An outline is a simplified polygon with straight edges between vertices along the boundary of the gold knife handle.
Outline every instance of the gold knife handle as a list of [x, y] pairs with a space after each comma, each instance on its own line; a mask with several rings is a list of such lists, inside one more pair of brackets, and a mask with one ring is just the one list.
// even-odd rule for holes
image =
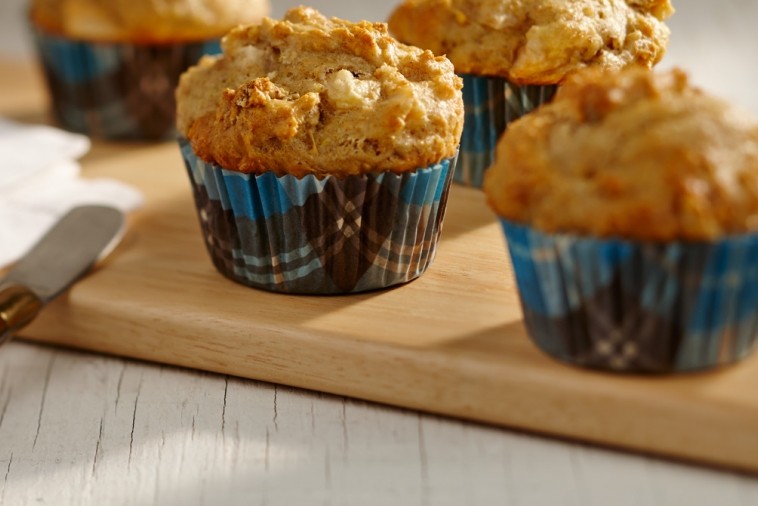
[[30, 290], [22, 285], [14, 284], [8, 284], [4, 285], [0, 285], [0, 344], [9, 340], [14, 333], [24, 327], [34, 319], [43, 306], [42, 301]]

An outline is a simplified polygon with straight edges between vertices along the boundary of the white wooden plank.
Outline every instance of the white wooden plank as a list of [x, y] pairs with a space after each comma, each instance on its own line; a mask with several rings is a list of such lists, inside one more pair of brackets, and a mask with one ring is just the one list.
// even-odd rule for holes
[[[143, 371], [130, 382], [127, 399], [134, 402], [126, 404], [133, 410], [131, 414], [132, 426], [124, 431], [129, 434], [129, 445], [121, 438], [122, 458], [126, 457], [126, 475], [133, 484], [133, 492], [141, 502], [156, 504], [172, 504], [176, 497], [177, 488], [184, 491], [184, 504], [202, 504], [203, 496], [197, 497], [195, 485], [202, 484], [203, 475], [218, 458], [217, 454], [224, 450], [222, 443], [223, 435], [221, 431], [224, 384], [223, 377], [187, 372], [168, 367], [144, 367]], [[123, 469], [123, 460], [118, 465]]]
[[747, 476], [739, 476], [738, 479], [739, 494], [740, 500], [739, 504], [742, 506], [753, 506], [758, 504], [758, 478]]
[[581, 445], [575, 445], [571, 450], [575, 472], [580, 482], [579, 488], [585, 491], [585, 504], [589, 506], [602, 506], [610, 504], [617, 506], [638, 506], [659, 504], [655, 489], [652, 485], [649, 466], [650, 458], [641, 456], [632, 456], [611, 451], [602, 451]]
[[513, 504], [514, 484], [510, 482], [509, 473], [511, 462], [509, 443], [512, 437], [517, 437], [489, 427], [473, 425], [432, 416], [424, 416], [419, 420], [423, 446], [425, 450], [430, 504], [468, 505]]
[[[343, 405], [342, 421], [344, 425], [342, 437], [345, 455], [332, 458], [332, 481], [337, 493], [334, 504], [348, 505], [353, 504], [385, 504], [390, 503], [429, 504], [424, 481], [426, 471], [421, 457], [423, 449], [419, 444], [418, 417], [415, 413], [375, 406], [361, 401], [346, 401]], [[361, 483], [361, 487], [353, 487], [357, 483]]]
[[587, 447], [356, 401], [233, 378], [15, 343], [0, 351], [0, 406], [8, 405], [0, 419], [0, 496], [3, 504], [159, 504], [163, 505], [262, 504], [368, 504], [647, 505], [756, 504], [758, 479]]
[[742, 500], [738, 476], [727, 473], [711, 471], [695, 467], [669, 465], [662, 461], [651, 460], [650, 465], [651, 472], [650, 477], [656, 492], [657, 504], [685, 504], [693, 506], [707, 506], [716, 504], [733, 505], [739, 505]]
[[[0, 504], [141, 504], [181, 505], [250, 504], [382, 504], [405, 505], [446, 504], [690, 506], [717, 504], [758, 505], [758, 479], [576, 445], [324, 395], [231, 378], [18, 343], [0, 348]], [[690, 0], [675, 2], [679, 12], [670, 21], [674, 34], [664, 66], [683, 65], [700, 85], [758, 113], [758, 95], [752, 89], [758, 73], [751, 54], [758, 46], [758, 32], [751, 24], [758, 16], [758, 2]], [[395, 3], [327, 2], [311, 1], [326, 12], [349, 18], [383, 19]], [[20, 17], [22, 0], [0, 1], [0, 25]], [[18, 40], [18, 31], [0, 30], [2, 51], [23, 52], [26, 46]], [[275, 3], [275, 15], [298, 2], [284, 1]]]

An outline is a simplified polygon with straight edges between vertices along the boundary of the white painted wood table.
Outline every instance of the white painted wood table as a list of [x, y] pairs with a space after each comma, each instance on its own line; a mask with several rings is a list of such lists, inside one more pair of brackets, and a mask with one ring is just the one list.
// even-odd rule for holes
[[[416, 505], [446, 504], [573, 505], [758, 505], [758, 481], [752, 477], [562, 442], [343, 398], [228, 377], [18, 342], [0, 349], [0, 505], [63, 504], [208, 505], [225, 504], [371, 504]], [[751, 91], [758, 73], [754, 55], [758, 42], [752, 21], [758, 18], [758, 3], [751, 0], [682, 0], [671, 23], [675, 35], [663, 66], [682, 65], [691, 71], [698, 83], [758, 113], [758, 96]], [[29, 54], [18, 30], [22, 0], [3, 0], [0, 10], [0, 54]], [[330, 14], [381, 19], [395, 3], [324, 1], [311, 3]], [[276, 15], [295, 2], [277, 2]]]

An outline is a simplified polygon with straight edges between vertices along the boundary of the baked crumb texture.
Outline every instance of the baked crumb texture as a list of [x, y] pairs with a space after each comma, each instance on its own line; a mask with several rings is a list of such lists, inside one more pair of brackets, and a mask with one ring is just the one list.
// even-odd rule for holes
[[390, 31], [401, 41], [431, 50], [436, 54], [446, 54], [458, 72], [503, 77], [516, 84], [555, 84], [563, 80], [569, 73], [588, 66], [617, 69], [633, 64], [651, 67], [663, 57], [670, 31], [662, 21], [674, 12], [669, 0], [407, 0], [392, 13], [389, 22]]
[[255, 173], [349, 175], [377, 171], [404, 172], [436, 163], [455, 154], [463, 125], [462, 82], [447, 59], [423, 50], [401, 44], [388, 35], [385, 23], [353, 23], [335, 18], [327, 19], [312, 8], [300, 7], [289, 11], [281, 21], [265, 18], [261, 24], [235, 28], [223, 40], [224, 54], [218, 57], [207, 57], [183, 76], [177, 90], [179, 130], [190, 140], [196, 153], [204, 160], [232, 170]]
[[240, 24], [259, 22], [270, 10], [269, 0], [31, 0], [31, 18], [38, 27], [48, 32], [77, 39], [113, 42], [164, 43], [190, 41], [214, 38], [219, 38], [232, 28]]
[[726, 235], [758, 231], [758, 123], [734, 107], [691, 86], [682, 70], [654, 74], [643, 68], [631, 68], [618, 73], [589, 70], [573, 76], [559, 90], [552, 103], [511, 124], [498, 144], [495, 162], [485, 176], [485, 189], [491, 206], [505, 219], [531, 225], [545, 232], [563, 232], [654, 241], [687, 240], [711, 240]]

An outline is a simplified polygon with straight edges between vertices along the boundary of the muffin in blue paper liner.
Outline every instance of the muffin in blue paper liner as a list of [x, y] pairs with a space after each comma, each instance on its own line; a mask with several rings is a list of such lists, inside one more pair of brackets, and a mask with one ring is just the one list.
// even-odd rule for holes
[[455, 171], [455, 182], [481, 188], [484, 172], [494, 160], [495, 144], [510, 123], [551, 100], [556, 88], [572, 73], [588, 67], [618, 70], [632, 64], [650, 68], [662, 58], [668, 41], [669, 30], [663, 22], [673, 11], [669, 0], [603, 2], [595, 0], [569, 2], [562, 0], [519, 1], [513, 0], [496, 2], [479, 0], [404, 0], [394, 8], [389, 19], [390, 30], [401, 41], [448, 56], [464, 83], [465, 119], [460, 154]]
[[220, 273], [241, 284], [277, 292], [308, 294], [337, 294], [379, 289], [410, 281], [421, 275], [433, 261], [444, 215], [454, 159], [447, 159], [428, 167], [400, 174], [385, 172], [343, 177], [307, 175], [303, 177], [265, 172], [259, 175], [227, 170], [199, 159], [186, 139], [180, 139], [180, 145], [190, 179], [206, 246], [214, 265]]
[[221, 52], [218, 39], [194, 42], [142, 44], [115, 42], [93, 42], [77, 40], [47, 33], [39, 28], [34, 28], [35, 40], [51, 99], [52, 112], [57, 122], [66, 129], [101, 138], [127, 140], [157, 140], [173, 138], [176, 134], [174, 90], [182, 73], [202, 56]]
[[592, 368], [643, 373], [662, 373], [701, 370], [735, 362], [745, 357], [755, 348], [758, 330], [758, 234], [730, 236], [714, 242], [647, 243], [612, 239], [602, 239], [566, 234], [549, 234], [501, 218], [513, 266], [526, 326], [530, 336], [541, 349], [559, 360]]
[[427, 269], [435, 257], [463, 123], [462, 82], [447, 59], [398, 42], [388, 35], [384, 23], [357, 22], [325, 17], [313, 8], [299, 7], [289, 10], [281, 20], [266, 18], [259, 24], [237, 27], [224, 38], [222, 55], [205, 59], [182, 75], [177, 92], [179, 138], [208, 250], [216, 268], [225, 276], [249, 286], [277, 292], [308, 294], [345, 294], [385, 288], [414, 280]]
[[476, 187], [482, 187], [484, 173], [494, 160], [497, 141], [510, 123], [551, 100], [557, 89], [557, 85], [516, 85], [503, 78], [495, 77], [485, 77], [465, 74], [461, 75], [464, 84], [463, 91], [465, 118], [460, 151], [454, 173], [454, 181]]
[[490, 205], [503, 223], [528, 333], [540, 348], [562, 361], [586, 367], [634, 373], [663, 373], [702, 370], [738, 361], [753, 351], [758, 334], [758, 157], [758, 123], [746, 113], [690, 85], [686, 74], [678, 69], [657, 74], [638, 67], [613, 73], [591, 70], [577, 74], [563, 84], [552, 102], [512, 125], [498, 143], [498, 159], [485, 175], [484, 190]]

